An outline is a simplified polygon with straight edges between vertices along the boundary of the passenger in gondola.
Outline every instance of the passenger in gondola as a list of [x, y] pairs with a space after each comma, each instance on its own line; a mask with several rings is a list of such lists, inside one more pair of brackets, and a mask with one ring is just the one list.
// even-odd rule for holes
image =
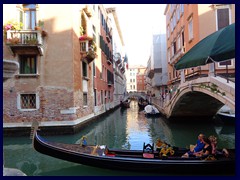
[[212, 148], [212, 154], [215, 155], [217, 154], [217, 138], [215, 136], [211, 135], [211, 137], [210, 135], [208, 139], [210, 140]]
[[81, 139], [81, 144], [83, 147], [87, 146], [87, 141], [85, 136], [84, 135]]
[[159, 151], [160, 151], [164, 144], [164, 142], [163, 142], [159, 139], [157, 139], [156, 146], [156, 150]]
[[209, 139], [205, 137], [203, 137], [203, 140], [202, 138], [204, 145], [204, 146], [202, 150], [193, 154], [194, 156], [199, 157], [207, 157], [207, 156], [212, 154], [212, 148], [211, 143]]
[[194, 153], [200, 152], [203, 148], [204, 147], [203, 138], [206, 136], [203, 134], [199, 134], [197, 142], [195, 145], [190, 145], [190, 151], [187, 152], [183, 155], [181, 156], [184, 157], [194, 156]]

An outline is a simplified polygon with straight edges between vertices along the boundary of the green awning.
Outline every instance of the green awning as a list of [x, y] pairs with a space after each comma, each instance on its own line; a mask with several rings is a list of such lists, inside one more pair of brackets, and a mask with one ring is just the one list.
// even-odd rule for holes
[[187, 68], [200, 66], [209, 63], [214, 62], [212, 61], [219, 62], [224, 61], [233, 58], [235, 58], [235, 23], [225, 27], [220, 30], [213, 33], [202, 40], [190, 49], [174, 66], [176, 70], [185, 69]]

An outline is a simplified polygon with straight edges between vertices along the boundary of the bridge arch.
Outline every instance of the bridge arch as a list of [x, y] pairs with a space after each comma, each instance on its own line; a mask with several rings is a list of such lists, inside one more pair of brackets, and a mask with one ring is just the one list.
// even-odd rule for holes
[[168, 117], [186, 117], [197, 116], [201, 117], [202, 116], [206, 116], [210, 117], [214, 116], [217, 112], [224, 104], [223, 102], [211, 95], [211, 93], [205, 93], [201, 91], [197, 91], [185, 90], [186, 91], [182, 91], [181, 95], [178, 96], [171, 105], [169, 109]]
[[[179, 88], [177, 93], [173, 96], [164, 109], [165, 110], [164, 114], [169, 118], [174, 117], [190, 117], [197, 116], [201, 117], [206, 116], [213, 117], [222, 106], [225, 105], [229, 106], [231, 109], [235, 110], [235, 100], [232, 96], [232, 93], [235, 88], [229, 88], [223, 87], [222, 89], [221, 87], [219, 91], [213, 91], [210, 87], [206, 88], [206, 86], [201, 86], [202, 82], [200, 83], [196, 83], [190, 82], [191, 86], [189, 86], [189, 81], [188, 84], [183, 85]], [[216, 83], [216, 79], [210, 80], [208, 78], [208, 82], [214, 81], [215, 85]]]
[[147, 99], [146, 94], [144, 93], [135, 92], [130, 92], [132, 93], [128, 93], [127, 97], [126, 95], [124, 99], [125, 100], [129, 98], [136, 97], [140, 98]]

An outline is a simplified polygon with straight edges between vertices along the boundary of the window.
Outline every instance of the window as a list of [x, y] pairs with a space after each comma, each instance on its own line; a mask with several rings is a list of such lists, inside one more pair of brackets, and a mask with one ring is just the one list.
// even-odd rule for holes
[[20, 55], [19, 58], [20, 64], [19, 62], [20, 66], [20, 74], [36, 74], [37, 72], [37, 60], [36, 55]]
[[224, 68], [227, 64], [229, 66], [233, 65], [233, 64], [232, 60], [226, 60], [228, 61], [219, 62], [219, 67], [223, 67], [224, 65]]
[[88, 103], [87, 98], [87, 93], [85, 91], [83, 94], [83, 106], [87, 106], [87, 101]]
[[133, 79], [133, 82], [135, 82], [135, 79]]
[[[217, 20], [217, 30], [219, 30], [229, 25], [230, 23], [230, 11], [229, 6], [224, 5], [224, 6], [219, 7], [219, 10], [218, 8], [216, 14], [217, 18], [216, 18]], [[218, 67], [225, 67], [226, 65], [230, 66], [233, 65], [233, 61], [231, 60], [227, 60], [229, 61], [226, 61], [218, 63]]]
[[185, 44], [184, 39], [184, 33], [183, 31], [181, 35], [182, 37], [182, 46], [184, 46], [184, 42]]
[[94, 91], [94, 105], [97, 106], [97, 93], [95, 88]]
[[217, 9], [217, 27], [218, 29], [216, 30], [219, 30], [229, 25], [230, 24], [229, 19], [230, 15], [229, 14], [229, 8], [220, 8], [222, 9]]
[[36, 109], [36, 94], [21, 94], [20, 97], [20, 101], [21, 109]]
[[87, 52], [88, 50], [88, 41], [81, 41], [80, 44], [80, 52]]
[[84, 77], [88, 77], [88, 71], [87, 73], [88, 64], [84, 61], [82, 61], [82, 76]]
[[176, 11], [177, 17], [177, 22], [180, 18], [180, 7], [178, 6]]
[[175, 28], [176, 24], [176, 15], [174, 11], [173, 18], [173, 30]]
[[176, 52], [176, 41], [174, 41], [173, 46], [173, 53], [175, 56]]
[[24, 25], [25, 27], [23, 28], [28, 29], [34, 30], [36, 25], [36, 5], [34, 4], [26, 4], [24, 5], [23, 6], [24, 16], [23, 20], [24, 18]]
[[108, 70], [107, 71], [107, 81], [109, 85], [114, 84], [114, 77], [112, 72]]
[[180, 14], [182, 15], [184, 12], [184, 4], [180, 4]]
[[108, 93], [108, 98], [110, 101], [111, 94], [109, 90]]
[[188, 25], [189, 37], [189, 41], [193, 39], [193, 25], [192, 18], [190, 18]]
[[177, 38], [177, 50], [181, 49], [180, 48], [181, 43], [180, 38], [180, 34]]

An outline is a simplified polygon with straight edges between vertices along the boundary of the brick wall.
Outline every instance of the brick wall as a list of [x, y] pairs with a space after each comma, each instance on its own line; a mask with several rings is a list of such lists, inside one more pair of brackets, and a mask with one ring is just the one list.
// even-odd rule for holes
[[[39, 100], [40, 104], [39, 109], [31, 111], [22, 111], [17, 108], [17, 93], [14, 89], [10, 93], [10, 85], [4, 87], [3, 98], [4, 96], [4, 101], [3, 116], [4, 118], [3, 122], [5, 123], [16, 122], [14, 123], [25, 122], [32, 122], [33, 119], [37, 119], [39, 121], [64, 121], [62, 120], [69, 121], [74, 120], [78, 118], [83, 117], [93, 112], [93, 97], [90, 93], [88, 96], [88, 106], [84, 108], [82, 102], [83, 96], [81, 91], [76, 92], [74, 97], [73, 92], [65, 88], [47, 87], [40, 87], [34, 92], [39, 94]], [[61, 114], [61, 110], [67, 110], [74, 107], [78, 107], [75, 114]], [[73, 98], [75, 97], [75, 101]]]

